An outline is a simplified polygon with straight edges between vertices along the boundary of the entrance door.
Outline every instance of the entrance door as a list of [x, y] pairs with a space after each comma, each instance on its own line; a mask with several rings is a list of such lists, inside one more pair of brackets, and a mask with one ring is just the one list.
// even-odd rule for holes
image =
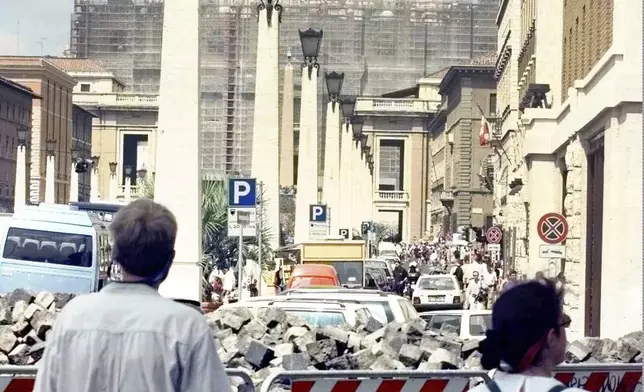
[[602, 258], [603, 195], [604, 181], [604, 138], [592, 142], [590, 150], [587, 155], [587, 227], [586, 250], [586, 286], [585, 309], [585, 337], [598, 337], [600, 332], [601, 290]]

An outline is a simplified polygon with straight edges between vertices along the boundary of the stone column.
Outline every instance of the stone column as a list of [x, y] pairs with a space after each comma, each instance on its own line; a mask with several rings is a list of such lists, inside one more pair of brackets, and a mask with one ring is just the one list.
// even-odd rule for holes
[[295, 234], [294, 239], [296, 244], [307, 241], [309, 237], [309, 205], [317, 203], [318, 195], [318, 158], [317, 105], [317, 82], [319, 75], [319, 67], [314, 66], [309, 76], [309, 68], [305, 65], [302, 69], [301, 103], [300, 120], [299, 153], [297, 179]]
[[117, 175], [115, 174], [110, 174], [109, 185], [109, 197], [111, 201], [115, 201], [118, 200], [118, 184]]
[[294, 135], [293, 131], [294, 101], [294, 80], [293, 67], [290, 62], [285, 67], [284, 72], [281, 121], [280, 138], [280, 186], [291, 187], [294, 183]]
[[357, 184], [361, 184], [362, 176], [362, 165], [360, 142], [356, 140], [352, 142], [352, 165], [351, 170], [352, 194], [351, 205], [354, 212], [352, 215], [351, 230], [359, 230], [363, 218], [362, 209], [364, 201], [361, 187]]
[[337, 235], [339, 227], [339, 216], [335, 213], [339, 212], [340, 188], [339, 168], [340, 166], [340, 104], [337, 102], [330, 102], [327, 104], [326, 119], [326, 126], [324, 174], [323, 201], [327, 206], [329, 212], [330, 226], [330, 234]]
[[[170, 298], [180, 298], [201, 301], [201, 272], [198, 263], [202, 256], [201, 211], [201, 152], [199, 147], [200, 119], [200, 105], [199, 0], [175, 0], [165, 2], [163, 25], [162, 62], [160, 83], [157, 158], [156, 170], [155, 185], [155, 200], [169, 208], [175, 215], [179, 227], [175, 247], [176, 255], [168, 277], [160, 288], [160, 294]], [[178, 165], [176, 157], [181, 157]]]
[[[353, 164], [352, 157], [353, 144], [351, 127], [348, 123], [341, 126], [340, 157], [340, 189], [339, 210], [336, 215], [339, 217], [339, 229], [351, 229], [354, 212], [352, 208], [352, 168]], [[338, 235], [338, 232], [332, 233], [334, 235]]]
[[561, 213], [563, 206], [562, 196], [563, 197], [561, 168], [557, 165], [556, 157], [550, 155], [531, 155], [526, 157], [528, 164], [528, 195], [530, 206], [529, 237], [529, 256], [528, 269], [527, 273], [529, 278], [533, 278], [537, 271], [543, 271], [547, 275], [549, 260], [540, 258], [539, 255], [539, 246], [546, 243], [538, 236], [538, 221], [544, 214], [551, 213]]
[[22, 145], [19, 145], [17, 150], [16, 167], [16, 179], [14, 199], [14, 211], [18, 210], [26, 205], [26, 146]]
[[124, 198], [125, 204], [129, 204], [131, 201], [132, 192], [131, 183], [131, 179], [128, 175], [125, 179], [124, 194]]
[[94, 203], [100, 201], [99, 186], [99, 178], [98, 167], [93, 164], [90, 170], [90, 202]]
[[46, 168], [45, 198], [45, 203], [50, 203], [52, 204], [56, 202], [55, 197], [55, 157], [52, 153], [51, 155], [47, 155]]
[[258, 29], [256, 74], [252, 157], [251, 174], [259, 182], [263, 182], [263, 205], [264, 225], [269, 228], [271, 234], [269, 241], [273, 249], [278, 249], [280, 234], [279, 211], [280, 157], [279, 110], [279, 29], [282, 7], [273, 0], [266, 0], [258, 6]]
[[70, 193], [69, 202], [79, 202], [79, 173], [76, 172], [76, 162], [72, 162], [71, 168], [70, 185]]

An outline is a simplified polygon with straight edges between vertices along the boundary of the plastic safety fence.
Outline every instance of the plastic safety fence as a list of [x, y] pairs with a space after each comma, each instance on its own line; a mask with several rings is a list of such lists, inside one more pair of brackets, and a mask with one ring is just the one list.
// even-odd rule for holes
[[[32, 392], [34, 388], [37, 366], [0, 366], [0, 392]], [[241, 383], [236, 383], [239, 392], [255, 392], [255, 388], [249, 372], [243, 369], [226, 369], [227, 375], [232, 379], [239, 379]]]
[[639, 363], [631, 364], [585, 364], [563, 365], [557, 368], [555, 372], [555, 378], [564, 384], [568, 387], [580, 388], [592, 392], [644, 392], [644, 387], [641, 380], [643, 364]]
[[291, 392], [444, 392], [461, 392], [469, 390], [473, 385], [473, 378], [478, 378], [486, 382], [490, 380], [486, 372], [458, 371], [442, 370], [440, 371], [285, 371], [271, 375], [262, 383], [261, 392], [267, 392], [277, 384], [290, 381]]

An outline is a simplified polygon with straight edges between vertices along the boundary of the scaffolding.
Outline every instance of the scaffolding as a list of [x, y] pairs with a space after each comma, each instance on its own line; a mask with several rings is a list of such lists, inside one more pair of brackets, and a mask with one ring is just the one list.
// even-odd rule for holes
[[[280, 68], [286, 64], [288, 50], [294, 55], [293, 65], [301, 62], [298, 29], [311, 27], [325, 29], [319, 60], [322, 70], [345, 72], [343, 94], [375, 96], [415, 84], [419, 78], [448, 66], [465, 64], [473, 59], [496, 51], [497, 33], [495, 21], [499, 0], [389, 0], [371, 1], [349, 0], [280, 0], [284, 10], [280, 35]], [[201, 113], [201, 139], [202, 167], [205, 173], [214, 175], [249, 174], [251, 163], [257, 32], [257, 1], [243, 0], [201, 0], [200, 27], [202, 108]], [[71, 51], [78, 57], [86, 57], [97, 61], [126, 83], [127, 91], [138, 93], [158, 93], [160, 76], [163, 5], [162, 0], [75, 0], [71, 29]], [[325, 81], [319, 79], [319, 105], [320, 145], [324, 147]], [[299, 121], [299, 80], [296, 76], [295, 129]], [[322, 162], [323, 151], [321, 147], [318, 158]]]

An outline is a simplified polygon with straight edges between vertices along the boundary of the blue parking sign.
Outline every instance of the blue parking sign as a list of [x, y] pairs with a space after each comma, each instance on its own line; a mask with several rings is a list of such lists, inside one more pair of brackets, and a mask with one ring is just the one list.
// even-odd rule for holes
[[310, 205], [310, 222], [326, 222], [327, 220], [327, 206], [325, 205]]
[[228, 203], [229, 207], [254, 207], [256, 204], [256, 179], [252, 178], [230, 178], [228, 186]]

